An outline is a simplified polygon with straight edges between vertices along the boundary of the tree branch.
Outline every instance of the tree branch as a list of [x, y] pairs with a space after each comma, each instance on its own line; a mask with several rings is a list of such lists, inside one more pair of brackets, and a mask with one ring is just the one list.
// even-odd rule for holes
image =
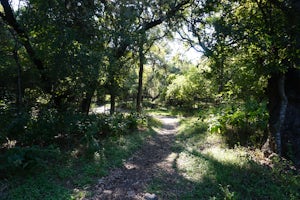
[[[145, 22], [138, 31], [138, 32], [142, 33], [147, 31], [154, 27], [159, 25], [163, 23], [164, 21], [168, 20], [173, 17], [176, 13], [182, 9], [183, 9], [183, 7], [187, 5], [192, 1], [190, 0], [184, 0], [176, 5], [172, 8], [164, 15], [157, 19], [149, 22]], [[123, 42], [116, 51], [115, 56], [117, 58], [119, 58], [123, 56], [127, 48], [130, 44], [130, 41], [127, 40]]]
[[41, 78], [44, 84], [45, 84], [43, 88], [44, 88], [46, 93], [51, 93], [51, 85], [49, 84], [49, 80], [47, 76], [46, 77], [45, 69], [43, 63], [36, 55], [36, 53], [33, 48], [31, 44], [28, 36], [25, 31], [18, 23], [13, 13], [13, 11], [8, 1], [9, 0], [0, 0], [0, 2], [4, 10], [4, 13], [0, 13], [0, 16], [6, 24], [10, 26], [16, 33], [16, 34], [19, 38], [20, 42], [25, 48], [27, 53], [34, 64], [40, 72]]

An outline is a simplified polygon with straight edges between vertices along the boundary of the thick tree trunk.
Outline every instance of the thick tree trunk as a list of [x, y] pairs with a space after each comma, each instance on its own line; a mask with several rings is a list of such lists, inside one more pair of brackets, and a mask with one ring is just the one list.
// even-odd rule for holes
[[[117, 89], [118, 91], [117, 85], [115, 81], [115, 74], [113, 70], [111, 68], [112, 72], [111, 70], [110, 72], [108, 80], [109, 78], [109, 84], [107, 85], [108, 89], [108, 92], [110, 96], [110, 113], [111, 115], [115, 113], [116, 107], [115, 109], [116, 103]], [[113, 66], [117, 63], [113, 62], [112, 61], [113, 65], [111, 64]]]
[[283, 127], [286, 116], [286, 112], [288, 103], [288, 100], [285, 91], [285, 75], [283, 74], [281, 74], [278, 80], [278, 89], [279, 97], [281, 102], [280, 105], [279, 118], [276, 124], [276, 132], [275, 136], [276, 142], [276, 149], [278, 154], [281, 155], [282, 155], [282, 141], [281, 137], [282, 133], [282, 127]]
[[92, 99], [94, 95], [95, 89], [92, 88], [91, 90], [86, 92], [86, 94], [83, 99], [81, 105], [81, 112], [87, 115], [89, 114], [91, 102], [92, 102]]
[[300, 166], [300, 86], [300, 69], [289, 69], [285, 75], [276, 74], [271, 77], [268, 82], [267, 94], [269, 99], [268, 107], [269, 113], [269, 130], [274, 141], [276, 145], [271, 145], [272, 150], [276, 151], [283, 156], [288, 158], [292, 160], [296, 165]]
[[282, 155], [282, 127], [283, 127], [286, 115], [287, 103], [287, 99], [285, 91], [285, 75], [283, 74], [275, 74], [277, 75], [272, 75], [268, 82], [268, 92], [269, 102], [268, 106], [270, 118], [269, 119], [269, 127], [271, 134], [271, 138], [272, 136], [275, 141], [275, 145], [276, 146], [272, 145], [272, 150], [277, 152], [280, 155]]

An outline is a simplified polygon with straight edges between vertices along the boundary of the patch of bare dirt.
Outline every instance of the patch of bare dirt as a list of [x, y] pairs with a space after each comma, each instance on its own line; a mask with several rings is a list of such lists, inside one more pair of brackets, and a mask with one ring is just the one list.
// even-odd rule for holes
[[[174, 162], [176, 162], [177, 154], [172, 152], [171, 148], [174, 141], [178, 126], [178, 119], [171, 117], [158, 117], [162, 122], [164, 126], [160, 129], [154, 130], [158, 133], [153, 137], [147, 140], [144, 146], [125, 162], [121, 168], [113, 169], [108, 176], [98, 180], [98, 183], [92, 188], [92, 197], [86, 198], [92, 200], [100, 199], [107, 200], [111, 199], [116, 200], [120, 199], [125, 200], [140, 200], [144, 199], [148, 200], [161, 199], [165, 199], [163, 194], [151, 194], [146, 192], [147, 187], [155, 178], [164, 176], [164, 180], [168, 184], [172, 185], [176, 179], [179, 176], [173, 168]], [[170, 192], [174, 198], [181, 192], [172, 190]]]

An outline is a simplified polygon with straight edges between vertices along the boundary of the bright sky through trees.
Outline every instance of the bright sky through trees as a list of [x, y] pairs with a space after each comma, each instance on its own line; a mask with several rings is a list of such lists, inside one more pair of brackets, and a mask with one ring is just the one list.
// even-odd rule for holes
[[[169, 42], [170, 50], [172, 51], [170, 57], [171, 58], [175, 55], [179, 54], [180, 55], [181, 55], [183, 59], [187, 59], [191, 61], [193, 64], [197, 64], [199, 61], [202, 54], [184, 44], [185, 43], [180, 40], [180, 36], [177, 34], [176, 33], [175, 38], [172, 42]], [[17, 10], [18, 8], [26, 3], [24, 0], [10, 0], [10, 2], [14, 10]]]
[[184, 58], [189, 60], [194, 64], [198, 64], [201, 57], [202, 54], [194, 49], [187, 46], [186, 46], [184, 42], [179, 39], [181, 38], [175, 37], [175, 39], [169, 44], [172, 52], [170, 57], [172, 57], [177, 54], [181, 55], [183, 59]]
[[25, 1], [21, 0], [11, 0], [10, 2], [14, 10], [17, 10], [19, 6], [21, 6], [25, 4]]

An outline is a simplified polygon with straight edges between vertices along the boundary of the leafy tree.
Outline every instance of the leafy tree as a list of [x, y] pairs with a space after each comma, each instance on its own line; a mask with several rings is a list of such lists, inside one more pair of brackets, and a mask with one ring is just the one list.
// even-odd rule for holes
[[[196, 43], [204, 53], [207, 56], [211, 59], [212, 67], [214, 73], [211, 75], [221, 78], [220, 88], [224, 88], [224, 82], [231, 87], [239, 85], [243, 86], [246, 82], [252, 89], [258, 86], [263, 87], [267, 87], [267, 94], [263, 96], [268, 97], [270, 119], [269, 124], [272, 137], [276, 139], [276, 148], [278, 153], [286, 155], [286, 147], [281, 147], [288, 145], [289, 137], [294, 134], [289, 134], [288, 130], [292, 131], [296, 127], [283, 128], [291, 123], [286, 123], [288, 116], [289, 95], [286, 90], [285, 82], [289, 83], [289, 77], [285, 76], [299, 66], [299, 40], [295, 36], [299, 31], [299, 24], [294, 20], [299, 19], [299, 4], [295, 1], [268, 1], [260, 0], [220, 1], [195, 1], [195, 6], [192, 10], [191, 18], [187, 18], [190, 30], [196, 39], [194, 43], [188, 40], [194, 45]], [[259, 101], [262, 95], [261, 91], [257, 92], [253, 89], [242, 90], [240, 89], [241, 93], [245, 93], [241, 97], [245, 100], [248, 95], [252, 95]], [[293, 137], [294, 152], [297, 152], [295, 145], [297, 140]], [[238, 72], [233, 70], [238, 70], [243, 73], [238, 76]], [[225, 74], [227, 68], [228, 70], [228, 75]], [[282, 138], [286, 138], [282, 144]], [[284, 153], [281, 149], [285, 149]]]
[[[114, 63], [114, 66], [123, 66], [119, 64], [118, 65], [118, 61], [123, 58], [136, 43], [139, 47], [141, 44], [139, 38], [144, 35], [148, 31], [153, 28], [168, 21], [172, 18], [186, 6], [190, 1], [186, 0], [178, 3], [176, 1], [168, 2], [154, 1], [150, 2], [138, 1], [127, 1], [115, 3], [112, 2], [106, 6], [116, 13], [115, 18], [118, 19], [116, 24], [114, 23], [115, 27], [113, 32], [117, 37], [113, 44], [113, 51], [110, 58], [111, 59], [109, 63]], [[115, 99], [116, 95], [112, 89], [110, 90], [111, 102], [111, 112], [114, 112]], [[114, 89], [115, 83], [115, 78], [114, 72], [118, 70], [112, 70], [109, 78], [110, 84]], [[141, 90], [141, 83], [142, 69], [139, 77], [140, 83], [139, 87]], [[137, 99], [141, 100], [141, 91], [140, 91]], [[140, 48], [139, 53], [140, 51], [142, 58], [142, 49]], [[109, 16], [114, 16], [110, 12]], [[139, 109], [140, 105], [137, 106]], [[142, 65], [139, 66], [142, 68]], [[144, 62], [140, 62], [141, 64]]]
[[145, 82], [144, 86], [145, 90], [145, 97], [151, 100], [152, 104], [156, 100], [160, 100], [164, 98], [164, 94], [169, 83], [167, 80], [171, 72], [171, 68], [172, 66], [168, 60], [166, 60], [167, 55], [170, 51], [168, 45], [167, 47], [167, 42], [165, 42], [161, 41], [160, 43], [156, 42], [155, 43], [151, 48], [149, 52], [146, 56], [147, 64], [146, 62], [145, 71]]
[[198, 101], [203, 100], [201, 101], [211, 98], [211, 92], [213, 91], [210, 85], [211, 85], [209, 80], [205, 79], [202, 69], [191, 66], [185, 71], [181, 74], [175, 75], [169, 86], [167, 87], [166, 96], [166, 100], [169, 104], [174, 105], [178, 105], [182, 107], [188, 108], [190, 109], [194, 107]]

